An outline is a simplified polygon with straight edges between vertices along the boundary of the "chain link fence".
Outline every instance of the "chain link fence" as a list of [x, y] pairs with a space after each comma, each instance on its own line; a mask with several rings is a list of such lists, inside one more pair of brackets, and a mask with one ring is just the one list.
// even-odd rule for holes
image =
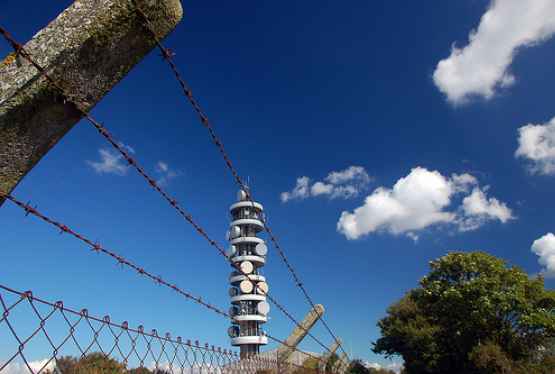
[[270, 353], [242, 359], [235, 351], [172, 336], [168, 333], [161, 334], [156, 330], [147, 331], [143, 326], [130, 327], [127, 322], [115, 323], [107, 316], [101, 317], [90, 315], [87, 309], [76, 310], [66, 307], [62, 301], [52, 302], [42, 300], [29, 291], [23, 293], [0, 284], [0, 374], [55, 374], [59, 373], [68, 374], [210, 374], [244, 373], [251, 374], [286, 373], [310, 373], [325, 372], [290, 364], [279, 364]]

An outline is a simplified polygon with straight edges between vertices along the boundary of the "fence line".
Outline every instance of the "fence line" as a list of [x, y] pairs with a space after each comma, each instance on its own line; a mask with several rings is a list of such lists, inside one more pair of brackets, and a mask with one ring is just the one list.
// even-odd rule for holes
[[[14, 39], [4, 28], [0, 27], [0, 34], [11, 44], [17, 55], [21, 56], [35, 67], [39, 72], [43, 76], [57, 89], [67, 102], [72, 103], [75, 107], [97, 130], [124, 158], [148, 183], [157, 192], [189, 223], [193, 226], [197, 233], [207, 240], [211, 246], [215, 247], [222, 256], [241, 274], [245, 276], [249, 279], [248, 275], [239, 266], [226, 256], [225, 251], [217, 242], [210, 238], [206, 232], [181, 205], [162, 188], [130, 154], [121, 143], [117, 141], [109, 131], [99, 122], [92, 117], [81, 105], [78, 100], [73, 99], [56, 81], [52, 79], [41, 65], [35, 62], [31, 55], [25, 50], [23, 46]], [[280, 311], [298, 327], [304, 331], [325, 350], [329, 351], [329, 348], [305, 328], [274, 298], [267, 292], [260, 290]], [[255, 283], [253, 288], [258, 289]], [[9, 195], [1, 195], [5, 198]]]
[[55, 220], [45, 215], [28, 203], [24, 203], [11, 195], [4, 195], [0, 193], [0, 195], [25, 211], [27, 216], [30, 214], [58, 228], [61, 233], [66, 233], [74, 237], [88, 245], [93, 252], [106, 255], [114, 259], [119, 264], [129, 268], [146, 277], [155, 283], [167, 287], [188, 299], [213, 311], [216, 313], [225, 317], [230, 317], [225, 311], [202, 300], [201, 296], [196, 296], [184, 290], [179, 287], [164, 280], [161, 276], [157, 276], [147, 270], [116, 253], [103, 247], [100, 243], [94, 242], [83, 235], [77, 232], [70, 227]]
[[[198, 374], [281, 373], [295, 372], [300, 366], [291, 364], [278, 364], [277, 360], [264, 354], [241, 359], [236, 352], [206, 343], [202, 345], [199, 341], [185, 340], [167, 333], [160, 335], [155, 328], [148, 333], [142, 325], [135, 328], [129, 326], [128, 322], [117, 323], [112, 321], [109, 316], [99, 317], [90, 314], [87, 309], [76, 310], [65, 306], [62, 301], [51, 302], [35, 297], [31, 291], [21, 292], [0, 284], [0, 340], [4, 343], [10, 340], [17, 342], [17, 347], [8, 359], [0, 363], [0, 372], [18, 369], [34, 374], [58, 373], [69, 374], [79, 373], [142, 374]], [[31, 360], [28, 350], [41, 352], [40, 360]], [[41, 342], [45, 349], [37, 349]]]
[[[236, 168], [235, 168], [230, 156], [226, 151], [223, 143], [216, 133], [208, 117], [193, 94], [191, 89], [182, 76], [173, 60], [174, 53], [163, 45], [161, 41], [153, 30], [149, 18], [133, 0], [138, 13], [144, 19], [146, 28], [148, 30], [160, 51], [163, 58], [168, 64], [180, 86], [185, 96], [197, 114], [201, 123], [208, 131], [213, 143], [217, 146], [219, 152], [222, 156], [227, 167], [231, 173], [235, 181], [247, 194], [247, 198], [254, 206], [254, 200], [249, 187], [245, 184]], [[315, 304], [300, 279], [297, 273], [289, 261], [279, 243], [268, 224], [265, 218], [261, 217], [263, 225], [279, 255], [282, 260], [291, 274], [295, 284], [301, 291], [312, 308], [316, 311]], [[343, 353], [347, 354], [342, 345], [341, 342], [333, 332], [321, 314], [317, 311], [319, 318], [328, 332], [338, 344]]]
[[[41, 213], [37, 208], [32, 206], [28, 203], [24, 203], [11, 195], [0, 194], [1, 196], [13, 203], [18, 207], [24, 210], [26, 215], [31, 214], [53, 226], [57, 227], [61, 233], [66, 233], [74, 237], [88, 245], [94, 252], [104, 254], [116, 260], [120, 264], [134, 270], [140, 275], [144, 275], [156, 283], [169, 288], [188, 299], [193, 301], [202, 306], [226, 318], [231, 318], [231, 316], [223, 310], [203, 301], [201, 297], [192, 295], [190, 292], [183, 290], [177, 286], [166, 281], [160, 276], [156, 276], [137, 265], [114, 252], [103, 247], [100, 243], [92, 241], [83, 235], [75, 231], [70, 227], [55, 220]], [[320, 357], [314, 356], [302, 351], [295, 347], [287, 344], [286, 342], [266, 333], [267, 337], [275, 342], [287, 347], [306, 354], [312, 358], [322, 361]]]

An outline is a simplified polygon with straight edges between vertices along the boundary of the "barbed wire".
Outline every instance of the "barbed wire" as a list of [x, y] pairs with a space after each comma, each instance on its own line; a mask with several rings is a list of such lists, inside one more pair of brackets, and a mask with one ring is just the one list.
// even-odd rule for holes
[[[147, 277], [155, 283], [169, 288], [188, 299], [226, 318], [233, 318], [228, 313], [202, 300], [201, 297], [192, 295], [191, 293], [180, 288], [176, 285], [166, 281], [160, 276], [156, 276], [142, 267], [133, 263], [122, 256], [104, 247], [99, 242], [94, 242], [83, 235], [77, 232], [68, 226], [57, 221], [45, 215], [38, 210], [36, 206], [34, 207], [29, 203], [25, 203], [21, 201], [9, 194], [0, 193], [0, 196], [13, 203], [18, 207], [25, 211], [26, 216], [32, 215], [58, 228], [61, 233], [66, 233], [76, 238], [91, 247], [93, 252], [104, 254], [116, 260], [118, 264], [135, 270], [139, 275], [143, 275]], [[265, 336], [274, 341], [281, 344], [286, 347], [299, 352], [306, 354], [312, 358], [322, 361], [319, 357], [311, 355], [271, 335], [266, 333]]]
[[[6, 369], [10, 372], [10, 365], [15, 365], [18, 357], [22, 360], [25, 368], [34, 374], [59, 372], [64, 364], [80, 369], [85, 365], [94, 365], [94, 359], [100, 357], [113, 367], [105, 373], [134, 372], [137, 368], [152, 369], [148, 373], [178, 372], [183, 374], [202, 373], [256, 373], [260, 370], [302, 368], [294, 363], [282, 363], [270, 356], [264, 354], [241, 358], [236, 352], [206, 343], [202, 344], [197, 340], [184, 340], [179, 336], [174, 338], [169, 332], [161, 336], [155, 328], [148, 333], [141, 324], [136, 328], [130, 327], [128, 322], [116, 323], [109, 316], [99, 317], [90, 314], [88, 309], [75, 310], [64, 305], [63, 301], [50, 302], [35, 296], [31, 291], [21, 292], [0, 284], [0, 327], [6, 326], [8, 334], [18, 343], [17, 350], [5, 361], [0, 363], [0, 372]], [[25, 348], [39, 340], [53, 351], [47, 357], [39, 361], [37, 365], [33, 365], [26, 354]], [[33, 326], [29, 318], [25, 319], [25, 329], [21, 326], [18, 318], [10, 319], [16, 314], [23, 315], [23, 304], [28, 306], [27, 314], [34, 320], [38, 320], [37, 326]], [[52, 333], [53, 326], [56, 322], [68, 331], [59, 337]], [[86, 342], [80, 341], [84, 330], [91, 335]], [[134, 364], [138, 367], [129, 371], [129, 366]], [[32, 350], [37, 350], [35, 345]], [[75, 355], [79, 357], [70, 358]]]
[[[156, 44], [161, 53], [163, 59], [167, 62], [175, 77], [182, 89], [185, 96], [197, 114], [202, 124], [208, 131], [213, 142], [217, 147], [234, 179], [241, 189], [245, 191], [247, 195], [247, 199], [254, 205], [254, 201], [249, 187], [243, 181], [225, 149], [223, 143], [216, 133], [208, 117], [192, 93], [191, 89], [185, 81], [182, 76], [173, 60], [174, 53], [163, 45], [160, 39], [153, 30], [151, 23], [148, 17], [137, 4], [135, 0], [134, 1], [138, 14], [144, 19], [146, 27]], [[316, 311], [315, 304], [300, 279], [297, 273], [289, 261], [279, 243], [268, 224], [265, 218], [261, 217], [260, 219], [273, 244], [282, 260], [291, 274], [295, 283], [299, 288], [312, 308]], [[333, 332], [321, 314], [316, 310], [322, 323], [335, 342], [337, 342], [343, 353], [347, 354], [341, 342]]]
[[155, 283], [169, 288], [182, 296], [219, 314], [226, 317], [230, 317], [226, 312], [202, 300], [201, 296], [196, 296], [184, 290], [179, 287], [164, 280], [161, 276], [155, 275], [142, 267], [136, 264], [113, 251], [107, 249], [98, 242], [94, 242], [83, 235], [77, 232], [68, 226], [57, 221], [45, 215], [38, 210], [37, 207], [33, 207], [30, 203], [24, 203], [11, 195], [0, 193], [0, 196], [10, 201], [26, 212], [26, 216], [30, 214], [58, 228], [61, 233], [66, 233], [74, 237], [88, 245], [96, 253], [101, 253], [114, 259], [118, 265], [130, 268], [135, 271], [140, 275], [144, 276], [151, 280]]
[[[222, 256], [242, 275], [250, 280], [250, 276], [246, 273], [225, 254], [225, 250], [215, 241], [209, 237], [205, 230], [193, 219], [192, 215], [182, 208], [180, 204], [162, 188], [130, 154], [122, 143], [117, 141], [109, 131], [99, 122], [90, 115], [81, 105], [78, 99], [73, 99], [58, 82], [51, 78], [46, 71], [40, 64], [36, 63], [29, 53], [24, 49], [23, 45], [17, 42], [4, 28], [0, 26], [0, 33], [11, 45], [15, 51], [16, 55], [21, 56], [35, 67], [43, 77], [47, 79], [59, 92], [66, 100], [66, 102], [71, 103], [97, 130], [124, 158], [128, 163], [132, 167], [147, 181], [149, 185], [163, 197], [187, 222], [193, 226], [197, 233], [207, 240], [211, 246], [215, 247]], [[322, 347], [328, 351], [330, 349], [305, 328], [274, 298], [269, 293], [259, 288], [255, 283], [255, 289], [259, 290], [264, 295], [289, 319]], [[9, 195], [2, 195], [6, 197]]]

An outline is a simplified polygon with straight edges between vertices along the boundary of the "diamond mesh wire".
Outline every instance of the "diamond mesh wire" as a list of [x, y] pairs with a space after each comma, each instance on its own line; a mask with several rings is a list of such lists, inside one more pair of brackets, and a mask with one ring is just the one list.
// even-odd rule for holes
[[170, 333], [161, 334], [155, 329], [148, 331], [142, 326], [131, 328], [127, 322], [117, 323], [112, 321], [109, 316], [100, 317], [91, 315], [87, 309], [76, 310], [66, 307], [62, 301], [50, 302], [34, 296], [32, 292], [20, 292], [0, 284], [0, 373], [5, 374], [59, 374], [198, 374], [236, 374], [297, 373], [324, 372], [317, 369], [309, 369], [290, 364], [279, 364], [272, 355], [264, 354], [242, 359], [236, 352], [197, 341], [185, 340], [180, 337], [172, 337]]

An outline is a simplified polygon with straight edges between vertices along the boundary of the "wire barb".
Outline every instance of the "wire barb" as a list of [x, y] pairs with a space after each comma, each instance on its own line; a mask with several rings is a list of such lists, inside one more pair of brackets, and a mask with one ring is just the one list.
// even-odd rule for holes
[[[231, 318], [230, 315], [221, 309], [207, 302], [203, 301], [202, 297], [193, 295], [189, 292], [182, 289], [175, 285], [163, 280], [161, 276], [152, 274], [144, 269], [114, 252], [105, 248], [97, 242], [93, 242], [81, 234], [75, 231], [68, 226], [64, 225], [36, 210], [32, 210], [31, 213], [38, 218], [60, 229], [64, 227], [63, 231], [85, 243], [95, 251], [111, 257], [115, 259], [117, 263], [135, 270], [138, 274], [146, 276], [156, 284], [170, 288], [182, 296], [226, 318]], [[0, 193], [0, 196], [13, 203], [25, 211], [28, 205], [9, 194]], [[266, 333], [268, 338], [277, 342], [296, 351], [306, 353]], [[276, 301], [271, 299], [278, 308], [291, 319], [295, 319]], [[24, 298], [33, 298], [32, 294], [29, 290], [28, 292], [19, 294]], [[80, 313], [84, 316], [88, 316], [88, 311], [84, 308]], [[9, 309], [4, 310], [5, 318], [9, 313]], [[321, 359], [316, 356], [310, 356], [315, 359]]]
[[230, 316], [222, 310], [202, 301], [201, 297], [194, 296], [178, 287], [167, 282], [162, 279], [161, 276], [156, 276], [116, 253], [103, 247], [100, 243], [94, 242], [67, 226], [55, 220], [48, 217], [42, 213], [35, 209], [29, 210], [29, 206], [11, 195], [0, 193], [0, 196], [10, 201], [27, 212], [28, 211], [33, 215], [46, 222], [58, 228], [60, 232], [67, 233], [88, 245], [94, 252], [103, 254], [109, 256], [115, 260], [118, 265], [130, 268], [140, 274], [145, 275], [155, 283], [161, 285], [166, 286], [189, 299], [201, 305], [205, 306], [226, 317]]
[[[208, 117], [202, 109], [199, 103], [193, 95], [191, 89], [182, 77], [173, 59], [174, 53], [167, 53], [168, 48], [163, 45], [152, 28], [151, 23], [148, 17], [134, 1], [138, 13], [143, 19], [143, 23], [149, 32], [182, 89], [185, 96], [197, 114], [202, 125], [208, 130], [213, 143], [216, 145], [234, 179], [241, 189], [247, 193], [247, 199], [254, 204], [250, 189], [244, 182], [239, 173], [232, 163], [231, 158], [226, 151], [223, 143], [217, 135]], [[269, 226], [266, 219], [262, 216], [261, 221], [280, 257], [293, 277], [295, 283], [300, 289], [305, 298], [314, 310], [315, 304], [300, 279], [297, 273], [289, 261]], [[321, 314], [319, 314], [319, 318], [328, 332], [339, 346], [343, 353], [347, 354], [341, 342], [333, 332]]]
[[[91, 366], [100, 363], [90, 359], [95, 357], [111, 362], [116, 362], [130, 372], [135, 368], [147, 368], [155, 372], [186, 373], [255, 374], [264, 370], [274, 371], [283, 366], [275, 357], [260, 355], [239, 358], [236, 352], [206, 343], [202, 344], [197, 340], [192, 344], [190, 339], [185, 341], [180, 337], [173, 338], [169, 332], [161, 335], [156, 328], [148, 332], [141, 324], [136, 328], [130, 327], [128, 322], [117, 323], [108, 315], [101, 317], [90, 314], [87, 309], [76, 310], [65, 306], [62, 301], [50, 302], [37, 297], [30, 291], [21, 292], [0, 284], [0, 311], [3, 311], [0, 326], [7, 328], [6, 343], [11, 339], [17, 343], [14, 351], [10, 352], [10, 345], [6, 345], [8, 359], [0, 362], [0, 372], [18, 367], [18, 360], [22, 361], [26, 371], [35, 374], [60, 371], [64, 364], [75, 366], [75, 372], [98, 370]], [[49, 356], [38, 362], [31, 362], [29, 357], [36, 349], [38, 340], [50, 350]], [[292, 372], [300, 366], [288, 364], [284, 373]], [[24, 325], [17, 316], [26, 316]], [[74, 356], [76, 360], [67, 359], [68, 355]], [[100, 368], [100, 372], [108, 372]]]
[[[155, 190], [191, 224], [197, 232], [209, 242], [239, 273], [248, 277], [239, 266], [226, 256], [224, 249], [211, 239], [202, 227], [196, 223], [191, 214], [187, 213], [155, 180], [147, 174], [145, 170], [126, 150], [122, 143], [118, 142], [103, 125], [91, 116], [81, 103], [72, 99], [62, 86], [52, 79], [41, 65], [35, 62], [31, 55], [0, 25], [0, 33], [22, 57], [35, 67], [43, 77], [49, 81], [69, 103], [73, 104], [85, 119], [93, 125], [96, 129], [129, 163], [147, 182]], [[186, 96], [190, 99], [191, 103], [199, 115], [201, 121], [207, 128], [238, 183], [244, 187], [242, 180], [235, 170], [222, 144], [217, 137], [208, 119], [192, 95], [191, 91], [181, 77], [172, 59], [172, 53], [164, 52], [164, 56], [172, 68], [183, 89], [187, 92]], [[318, 339], [303, 326], [280, 304], [266, 291], [265, 296], [297, 326], [304, 331], [325, 350], [329, 351], [329, 348]], [[27, 211], [58, 227], [61, 233], [68, 233], [96, 248], [90, 240], [86, 239], [64, 226], [41, 215], [29, 206], [19, 202], [22, 207], [27, 207]], [[146, 26], [150, 30], [150, 22], [145, 14], [137, 7], [138, 14], [144, 18]], [[154, 277], [145, 271], [140, 272], [138, 267], [130, 263], [125, 265], [132, 267], [140, 273], [154, 279]], [[154, 33], [153, 34], [157, 45], [161, 50], [166, 51]], [[116, 255], [102, 249], [101, 251], [117, 259]], [[179, 292], [184, 296], [193, 299], [187, 292]], [[9, 195], [2, 195], [13, 201], [16, 199]], [[220, 310], [219, 314], [228, 315]], [[267, 230], [272, 239], [271, 231]], [[167, 282], [161, 281], [167, 286]]]

